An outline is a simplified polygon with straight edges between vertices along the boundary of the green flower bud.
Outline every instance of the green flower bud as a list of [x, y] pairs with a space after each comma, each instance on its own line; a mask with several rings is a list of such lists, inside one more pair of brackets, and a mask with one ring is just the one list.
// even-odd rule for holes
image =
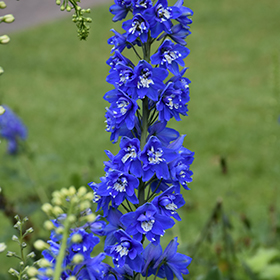
[[38, 270], [34, 267], [29, 267], [27, 271], [28, 276], [33, 277], [37, 275], [38, 274]]
[[4, 72], [4, 69], [0, 66], [0, 74], [1, 76]]
[[56, 4], [59, 5], [61, 4], [61, 1], [60, 0], [56, 0]]
[[81, 203], [79, 207], [79, 210], [82, 211], [83, 211], [89, 208], [90, 206], [90, 202], [87, 200], [86, 200], [82, 202]]
[[65, 6], [63, 4], [60, 8], [61, 11], [64, 11], [65, 10]]
[[21, 246], [22, 248], [26, 248], [27, 244], [24, 242], [22, 242]]
[[52, 265], [49, 261], [43, 258], [44, 259], [40, 259], [39, 262], [39, 266], [43, 268], [47, 267], [51, 267]]
[[2, 106], [0, 106], [0, 115], [4, 114], [5, 110], [6, 109]]
[[53, 211], [52, 211], [55, 216], [58, 216], [64, 213], [62, 209], [63, 208], [61, 208], [58, 206], [54, 206], [53, 209]]
[[14, 252], [8, 251], [6, 255], [8, 257], [12, 257], [16, 255], [16, 253]]
[[0, 243], [0, 253], [6, 250], [7, 247], [5, 243]]
[[95, 221], [96, 217], [96, 215], [92, 213], [92, 214], [87, 215], [85, 218], [86, 218], [87, 222], [91, 222]]
[[73, 243], [80, 243], [82, 240], [82, 235], [80, 234], [74, 234], [71, 239]]
[[43, 204], [41, 208], [44, 212], [48, 214], [49, 213], [53, 210], [53, 206], [49, 203], [44, 203], [46, 204]]
[[86, 187], [83, 186], [78, 189], [78, 194], [77, 192], [78, 197], [80, 197], [84, 196], [87, 192], [87, 191]]
[[83, 255], [78, 253], [79, 254], [75, 254], [72, 259], [72, 261], [74, 264], [78, 264], [84, 261], [84, 256]]
[[91, 11], [91, 9], [89, 7], [86, 11], [86, 13], [90, 13]]
[[34, 246], [37, 250], [42, 251], [45, 249], [47, 249], [49, 246], [47, 243], [42, 240], [38, 240], [34, 242]]
[[71, 276], [66, 279], [68, 280], [74, 280], [78, 279], [74, 276]]
[[19, 240], [19, 238], [15, 235], [13, 235], [12, 238], [13, 241], [18, 242]]
[[13, 15], [12, 14], [8, 14], [6, 15], [2, 18], [2, 20], [3, 22], [8, 23], [12, 23], [15, 19]]
[[4, 1], [0, 1], [0, 9], [5, 9], [6, 7], [6, 5]]
[[34, 231], [32, 227], [31, 227], [27, 229], [25, 233], [28, 234], [35, 232]]
[[70, 223], [75, 223], [77, 219], [75, 215], [74, 216], [73, 214], [68, 217]]
[[3, 36], [0, 36], [0, 44], [5, 44], [9, 43], [10, 39], [9, 36], [5, 35], [1, 35]]
[[54, 197], [51, 202], [52, 202], [53, 205], [62, 205], [62, 201], [61, 198], [57, 197]]
[[56, 227], [55, 232], [58, 234], [62, 234], [64, 230], [65, 229], [61, 226], [57, 228]]
[[12, 268], [11, 268], [7, 271], [12, 275], [18, 277], [19, 276], [19, 272]]
[[69, 5], [67, 5], [66, 9], [69, 13], [71, 10], [71, 6]]
[[34, 252], [29, 252], [31, 253], [27, 254], [27, 258], [34, 258], [36, 256]]
[[76, 194], [76, 190], [74, 186], [71, 186], [68, 191], [69, 191], [69, 196], [72, 196]]
[[23, 222], [27, 222], [28, 221], [28, 217], [24, 217], [23, 220]]
[[54, 227], [53, 223], [49, 220], [48, 220], [44, 222], [44, 225], [45, 229], [50, 230], [54, 229]]
[[86, 21], [90, 23], [92, 22], [92, 19], [88, 17], [87, 19], [86, 17]]
[[54, 272], [53, 269], [49, 268], [46, 270], [46, 276], [52, 277]]

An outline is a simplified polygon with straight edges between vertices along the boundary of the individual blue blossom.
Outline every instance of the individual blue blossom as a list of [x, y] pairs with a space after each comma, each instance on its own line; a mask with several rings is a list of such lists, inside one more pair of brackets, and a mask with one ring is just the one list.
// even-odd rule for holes
[[179, 132], [174, 129], [166, 127], [167, 122], [163, 121], [158, 121], [153, 124], [153, 125], [149, 127], [148, 131], [149, 133], [149, 137], [154, 136], [156, 136], [161, 142], [164, 146], [168, 146], [170, 143], [171, 142], [175, 140], [180, 136]]
[[149, 63], [142, 59], [134, 69], [134, 74], [127, 82], [126, 84], [129, 88], [132, 98], [137, 99], [142, 99], [146, 96], [152, 100], [157, 101], [159, 97], [158, 90], [164, 88], [164, 82], [163, 84], [164, 79], [168, 76], [168, 71], [164, 69], [160, 68], [153, 68]]
[[[135, 204], [139, 203], [134, 190], [138, 187], [139, 183], [138, 179], [130, 174], [126, 173], [117, 170], [113, 170], [107, 173], [106, 177], [101, 178], [102, 182], [98, 185], [97, 194], [101, 196], [102, 199], [106, 199], [106, 203], [107, 202], [111, 201], [113, 207], [117, 207], [126, 199], [132, 203]], [[104, 204], [102, 207], [103, 209], [109, 206]]]
[[113, 29], [111, 29], [112, 33], [113, 31], [115, 35], [109, 38], [107, 42], [108, 42], [109, 45], [113, 45], [113, 49], [112, 47], [111, 52], [112, 54], [115, 50], [119, 50], [119, 52], [122, 52], [127, 46], [127, 48], [131, 48], [130, 47], [126, 40], [126, 33], [122, 34], [121, 34]]
[[160, 267], [159, 270], [156, 268], [153, 267], [156, 261], [161, 257], [162, 253], [162, 249], [160, 244], [156, 245], [152, 244], [154, 243], [149, 243], [146, 247], [143, 252], [143, 256], [145, 264], [143, 267], [142, 271], [142, 275], [145, 277], [148, 277], [153, 274], [154, 276], [158, 270], [157, 276], [157, 277], [164, 278], [165, 278], [165, 273], [163, 267]]
[[171, 82], [166, 85], [165, 89], [161, 92], [161, 95], [159, 100], [156, 105], [156, 107], [159, 112], [159, 121], [169, 121], [173, 116], [177, 121], [181, 121], [180, 115], [182, 115], [186, 116], [188, 111], [187, 104], [186, 104], [189, 100], [189, 96], [187, 96], [180, 90], [182, 89], [175, 89], [174, 84]]
[[174, 6], [179, 8], [181, 10], [182, 14], [177, 18], [176, 19], [183, 27], [188, 28], [190, 27], [188, 25], [192, 23], [192, 20], [188, 17], [193, 15], [193, 11], [190, 8], [183, 6], [184, 0], [178, 0]]
[[169, 179], [170, 177], [168, 167], [168, 163], [176, 158], [178, 150], [176, 149], [171, 149], [162, 145], [162, 144], [156, 136], [151, 136], [144, 147], [143, 151], [141, 152], [139, 157], [143, 164], [143, 169], [144, 173], [143, 180], [146, 181], [150, 180], [155, 173], [158, 179], [164, 178], [162, 179]]
[[110, 102], [111, 103], [110, 110], [113, 114], [113, 119], [114, 117], [116, 127], [118, 128], [123, 124], [125, 123], [128, 130], [132, 130], [134, 128], [135, 124], [135, 119], [136, 119], [135, 115], [137, 108], [138, 110], [138, 105], [136, 101], [130, 98], [127, 94], [120, 90], [115, 89], [110, 91], [105, 95], [104, 99]]
[[175, 89], [181, 89], [185, 97], [184, 97], [187, 101], [185, 102], [188, 102], [190, 98], [189, 95], [189, 84], [192, 82], [187, 78], [183, 76], [188, 68], [183, 68], [177, 76], [173, 76], [169, 81], [169, 82], [173, 82]]
[[147, 20], [140, 14], [136, 14], [133, 18], [124, 22], [122, 26], [126, 31], [127, 37], [127, 41], [131, 43], [135, 41], [138, 37], [140, 39], [142, 43], [143, 43], [147, 42], [149, 29], [149, 24]]
[[166, 39], [155, 54], [151, 56], [151, 63], [153, 64], [157, 64], [161, 67], [168, 69], [169, 71], [175, 75], [179, 75], [179, 66], [177, 65], [184, 66], [185, 64], [183, 59], [188, 56], [189, 52], [190, 53], [189, 49], [181, 45], [177, 44], [175, 45], [171, 40], [167, 39]]
[[149, 21], [151, 28], [151, 35], [154, 39], [155, 38], [163, 31], [170, 33], [171, 31], [172, 24], [171, 19], [175, 19], [179, 17], [180, 16], [182, 12], [181, 12], [180, 8], [174, 6], [172, 7], [168, 7], [168, 3], [167, 0], [158, 0], [156, 4], [151, 8], [145, 11], [144, 14], [145, 18]]
[[179, 44], [184, 46], [188, 44], [187, 43], [185, 40], [187, 36], [191, 34], [190, 29], [183, 26], [183, 25], [179, 23], [179, 24], [172, 26], [170, 34], [165, 32], [156, 40], [160, 40], [164, 37], [169, 37], [175, 42]]
[[139, 13], [144, 13], [142, 12], [152, 7], [153, 5], [153, 4], [152, 0], [132, 0], [133, 6], [133, 12], [134, 14]]
[[127, 88], [127, 83], [133, 80], [134, 80], [134, 69], [129, 66], [125, 65], [121, 63], [118, 63], [115, 67], [114, 71], [111, 71], [109, 75], [107, 76], [106, 81], [111, 84], [115, 86], [117, 88], [121, 88], [119, 89], [126, 90]]
[[143, 263], [143, 259], [141, 255], [143, 248], [142, 244], [138, 241], [131, 238], [126, 232], [122, 230], [117, 230], [114, 234], [117, 240], [117, 244], [106, 247], [105, 250], [106, 253], [113, 258], [113, 263], [117, 266], [123, 267], [126, 263], [130, 268], [136, 272], [141, 272], [142, 267]]
[[20, 119], [19, 118], [8, 106], [5, 105], [1, 106], [5, 109], [4, 113], [0, 115], [0, 137], [1, 137], [5, 138], [8, 142], [8, 146], [7, 151], [9, 154], [16, 154], [18, 151], [18, 146], [19, 140], [25, 140], [27, 137], [27, 129]]
[[143, 173], [142, 168], [141, 162], [138, 157], [138, 156], [140, 152], [140, 143], [139, 139], [135, 138], [131, 139], [127, 137], [123, 137], [120, 142], [120, 150], [118, 154], [114, 157], [113, 162], [114, 163], [119, 165], [121, 170], [128, 172], [128, 171], [132, 174], [137, 177], [141, 177]]
[[187, 268], [189, 264], [190, 264], [192, 259], [190, 257], [177, 252], [177, 248], [179, 244], [177, 241], [177, 237], [170, 242], [159, 259], [156, 261], [153, 267], [154, 269], [158, 267], [158, 266], [162, 266], [164, 270], [166, 279], [168, 280], [172, 280], [174, 279], [174, 275], [176, 276], [178, 280], [183, 280], [182, 274], [188, 274], [189, 272]]
[[172, 182], [176, 187], [177, 185], [177, 191], [179, 191], [180, 187], [180, 183], [185, 189], [189, 190], [188, 185], [188, 183], [192, 182], [192, 178], [190, 177], [194, 174], [193, 173], [190, 169], [190, 165], [191, 165], [194, 159], [194, 152], [192, 152], [186, 148], [185, 147], [181, 147], [180, 151], [179, 149], [179, 155], [181, 155], [169, 164], [170, 173], [171, 173]]
[[123, 224], [120, 222], [120, 218], [121, 218], [123, 214], [117, 209], [112, 207], [110, 207], [106, 219], [108, 222], [108, 223], [104, 229], [104, 230], [106, 237], [104, 247], [115, 244], [117, 241], [117, 240], [114, 234], [117, 230], [125, 228]]
[[133, 239], [140, 241], [142, 240], [143, 235], [145, 235], [149, 241], [155, 244], [159, 244], [160, 237], [164, 235], [166, 229], [170, 228], [176, 223], [170, 218], [160, 214], [157, 209], [153, 204], [149, 203], [145, 203], [145, 204], [136, 209], [136, 211], [125, 214], [121, 217], [121, 222], [127, 227], [126, 231], [129, 235], [133, 235]]
[[127, 15], [132, 6], [131, 0], [114, 0], [115, 4], [110, 7], [110, 12], [116, 16], [113, 17], [113, 21], [118, 21], [124, 19]]
[[121, 54], [119, 50], [115, 50], [115, 51], [114, 55], [109, 58], [106, 63], [111, 67], [110, 72], [116, 70], [116, 65], [120, 63], [134, 68], [134, 66], [132, 62], [127, 58]]
[[171, 216], [178, 220], [179, 221], [181, 221], [181, 219], [177, 212], [177, 210], [185, 204], [185, 202], [182, 195], [178, 193], [174, 192], [176, 187], [172, 186], [166, 190], [161, 194], [160, 195], [155, 197], [151, 203], [155, 205], [159, 211], [159, 213], [169, 217]]

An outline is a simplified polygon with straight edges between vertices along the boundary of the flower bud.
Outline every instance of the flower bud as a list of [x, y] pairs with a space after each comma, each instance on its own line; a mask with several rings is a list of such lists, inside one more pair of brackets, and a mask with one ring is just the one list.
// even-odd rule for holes
[[65, 6], [63, 4], [60, 8], [61, 11], [64, 11], [65, 10]]
[[67, 12], [70, 12], [71, 10], [71, 6], [69, 5], [68, 4], [66, 8]]
[[42, 240], [38, 240], [34, 242], [34, 246], [37, 250], [41, 251], [48, 248], [49, 246], [47, 243]]
[[5, 9], [6, 7], [6, 5], [4, 1], [0, 1], [0, 9]]
[[78, 191], [77, 195], [80, 197], [84, 196], [87, 192], [87, 191], [86, 187], [83, 186], [79, 188]]
[[29, 252], [31, 253], [27, 254], [27, 258], [34, 258], [36, 256], [34, 252]]
[[50, 230], [54, 229], [54, 226], [52, 222], [48, 220], [44, 222], [44, 228], [48, 230]]
[[94, 193], [93, 192], [89, 192], [85, 195], [85, 199], [92, 201], [94, 197]]
[[49, 268], [46, 270], [46, 276], [52, 277], [54, 272], [53, 269]]
[[79, 254], [75, 254], [72, 259], [72, 262], [75, 264], [79, 264], [83, 262], [84, 260], [84, 256], [83, 255], [78, 253]]
[[26, 248], [27, 244], [24, 242], [22, 242], [21, 246], [22, 248]]
[[92, 214], [87, 215], [86, 218], [87, 222], [94, 222], [96, 218], [96, 215], [92, 213]]
[[6, 109], [2, 106], [0, 106], [0, 115], [4, 114], [5, 110]]
[[50, 267], [52, 264], [47, 260], [43, 258], [44, 259], [40, 259], [39, 262], [39, 266], [43, 268], [48, 267]]
[[6, 15], [2, 18], [2, 20], [3, 22], [8, 23], [12, 23], [15, 19], [13, 15], [12, 14], [8, 14]]
[[68, 280], [74, 280], [78, 279], [74, 276], [71, 276], [66, 279]]
[[8, 251], [6, 255], [8, 257], [12, 257], [16, 255], [15, 252]]
[[18, 277], [19, 276], [19, 272], [12, 268], [11, 268], [7, 271], [12, 275]]
[[35, 267], [29, 267], [27, 271], [28, 276], [33, 277], [37, 275], [38, 271]]
[[79, 206], [79, 210], [82, 211], [83, 211], [89, 208], [90, 206], [90, 202], [87, 200], [86, 200], [82, 202], [81, 203]]
[[59, 5], [61, 4], [61, 1], [60, 0], [56, 0], [56, 4]]
[[7, 247], [5, 243], [0, 243], [0, 253], [6, 250]]
[[64, 228], [61, 226], [57, 228], [56, 227], [55, 232], [58, 234], [63, 234]]
[[1, 35], [3, 36], [0, 36], [0, 44], [7, 44], [10, 40], [9, 36], [5, 35]]
[[34, 232], [33, 228], [31, 227], [26, 230], [26, 234], [29, 234]]
[[18, 242], [19, 240], [17, 236], [15, 235], [13, 235], [12, 238], [13, 241]]
[[43, 204], [41, 208], [44, 212], [48, 214], [49, 213], [52, 211], [53, 207], [50, 203], [46, 203], [44, 204]]
[[71, 214], [73, 215], [68, 216], [68, 219], [70, 223], [75, 223], [77, 219], [75, 215]]
[[51, 202], [52, 202], [53, 205], [62, 205], [62, 201], [61, 198], [57, 197], [54, 197]]
[[77, 233], [78, 234], [74, 234], [71, 238], [72, 242], [75, 243], [80, 243], [82, 240], [82, 235]]
[[62, 188], [60, 191], [61, 194], [66, 197], [67, 196], [69, 195], [69, 190], [65, 188]]
[[4, 69], [0, 66], [0, 74], [1, 76], [4, 72]]
[[55, 216], [58, 216], [64, 213], [62, 209], [63, 208], [61, 208], [58, 206], [54, 206], [53, 209], [53, 211], [52, 211]]

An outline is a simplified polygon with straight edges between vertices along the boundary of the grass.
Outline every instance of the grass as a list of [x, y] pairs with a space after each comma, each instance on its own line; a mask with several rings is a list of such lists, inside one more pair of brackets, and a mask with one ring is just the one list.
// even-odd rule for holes
[[[244, 1], [215, 0], [213, 1], [190, 1], [186, 4], [194, 10], [192, 34], [188, 39], [188, 46], [191, 52], [185, 63], [189, 68], [187, 75], [191, 80], [191, 100], [189, 104], [189, 116], [179, 123], [172, 121], [170, 126], [187, 135], [184, 145], [197, 153], [192, 168], [194, 172], [193, 181], [190, 185], [192, 191], [184, 192], [187, 207], [180, 212], [184, 219], [176, 230], [180, 232], [184, 243], [190, 243], [196, 240], [199, 233], [218, 197], [222, 197], [226, 211], [235, 216], [245, 213], [250, 217], [255, 228], [263, 230], [267, 225], [269, 205], [279, 202], [280, 158], [279, 142], [280, 130], [278, 119], [280, 113], [279, 98], [279, 89], [276, 85], [279, 80], [278, 62], [280, 40], [279, 31], [279, 17], [280, 7], [277, 0], [268, 0], [264, 2]], [[37, 27], [10, 36], [12, 40], [8, 46], [2, 46], [0, 50], [1, 65], [5, 70], [5, 75], [1, 79], [1, 102], [10, 106], [22, 117], [29, 130], [28, 145], [34, 156], [29, 164], [24, 157], [11, 158], [5, 154], [5, 144], [0, 145], [1, 167], [0, 171], [1, 185], [9, 199], [14, 202], [17, 210], [32, 216], [35, 209], [24, 204], [24, 198], [35, 193], [28, 177], [32, 177], [35, 186], [43, 186], [48, 194], [56, 188], [67, 187], [72, 184], [84, 185], [91, 181], [98, 181], [103, 174], [103, 161], [107, 160], [104, 150], [109, 149], [116, 154], [119, 146], [109, 143], [109, 134], [105, 132], [104, 115], [107, 104], [102, 98], [105, 92], [112, 88], [105, 81], [109, 69], [105, 62], [109, 58], [110, 48], [106, 43], [108, 38], [112, 36], [111, 27], [120, 30], [120, 24], [113, 24], [107, 6], [100, 6], [92, 10], [93, 21], [90, 36], [86, 42], [81, 42], [76, 38], [75, 29], [70, 19], [66, 19]], [[227, 175], [221, 172], [220, 157], [225, 157], [228, 167]], [[10, 237], [4, 227], [0, 233], [4, 242]], [[8, 225], [7, 220], [1, 215], [1, 224]]]

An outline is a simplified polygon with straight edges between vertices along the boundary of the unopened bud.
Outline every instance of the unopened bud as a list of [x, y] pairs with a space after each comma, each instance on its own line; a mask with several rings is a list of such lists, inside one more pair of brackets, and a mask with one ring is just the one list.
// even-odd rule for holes
[[35, 267], [29, 267], [27, 271], [28, 276], [33, 277], [37, 275], [38, 271]]
[[86, 187], [83, 186], [79, 188], [78, 191], [77, 195], [80, 197], [84, 196], [87, 192], [87, 191]]
[[46, 270], [46, 276], [52, 277], [54, 272], [53, 269], [49, 268]]
[[82, 240], [82, 235], [77, 233], [78, 234], [74, 234], [71, 238], [72, 242], [75, 243], [80, 243]]
[[53, 211], [52, 211], [54, 215], [58, 216], [64, 213], [62, 209], [63, 208], [61, 208], [58, 206], [54, 206], [53, 209]]
[[52, 222], [48, 220], [44, 222], [44, 225], [45, 229], [50, 230], [54, 229], [54, 226]]
[[72, 261], [74, 264], [78, 264], [84, 261], [84, 256], [81, 254], [75, 254], [73, 257]]
[[69, 194], [69, 193], [68, 189], [64, 188], [63, 187], [60, 191], [60, 193], [64, 196], [68, 196]]
[[43, 258], [44, 259], [40, 259], [39, 262], [39, 266], [43, 268], [50, 267], [52, 264], [47, 260]]
[[0, 9], [5, 9], [6, 7], [6, 5], [4, 1], [0, 1]]
[[71, 10], [71, 6], [69, 5], [67, 5], [66, 9], [69, 13]]
[[90, 202], [87, 200], [84, 201], [80, 204], [79, 209], [81, 211], [83, 211], [89, 208], [90, 206]]
[[53, 208], [51, 204], [50, 203], [47, 203], [43, 204], [41, 208], [44, 212], [48, 214], [49, 213], [51, 212]]
[[61, 11], [64, 11], [65, 10], [65, 6], [63, 4], [60, 8]]
[[53, 205], [62, 205], [62, 201], [60, 197], [54, 197], [51, 202], [52, 202]]
[[0, 106], [0, 115], [4, 114], [5, 110], [6, 109], [2, 106]]
[[91, 222], [95, 221], [96, 217], [96, 215], [92, 213], [92, 214], [87, 215], [86, 218], [87, 222]]
[[88, 17], [87, 19], [86, 17], [86, 21], [89, 23], [93, 22], [92, 21], [92, 19]]
[[31, 227], [26, 230], [26, 234], [29, 234], [34, 232], [33, 228]]
[[22, 242], [21, 246], [22, 248], [26, 248], [27, 244], [24, 242]]
[[12, 238], [13, 241], [18, 242], [19, 240], [17, 236], [15, 235], [13, 235]]
[[92, 201], [94, 197], [94, 193], [93, 192], [89, 192], [85, 195], [85, 199]]
[[49, 246], [47, 243], [42, 240], [37, 240], [36, 242], [35, 240], [34, 246], [36, 249], [41, 251], [48, 248]]
[[63, 234], [64, 228], [61, 226], [57, 228], [56, 227], [55, 232], [58, 234]]
[[0, 253], [6, 250], [7, 247], [5, 243], [0, 243]]
[[8, 23], [12, 23], [15, 19], [13, 15], [12, 14], [8, 14], [6, 15], [2, 18], [2, 20], [3, 22]]
[[68, 218], [69, 222], [71, 223], [75, 223], [77, 219], [75, 215], [71, 214], [73, 215], [69, 215]]
[[66, 279], [68, 280], [76, 280], [78, 279], [74, 276], [71, 276]]
[[0, 36], [0, 44], [5, 44], [9, 43], [10, 39], [9, 36], [5, 35], [1, 35], [3, 36]]
[[24, 217], [23, 220], [23, 222], [27, 222], [28, 221], [28, 217]]
[[0, 74], [1, 76], [4, 72], [4, 69], [0, 66]]
[[8, 257], [12, 257], [16, 255], [14, 252], [8, 251], [6, 255]]
[[34, 258], [36, 256], [34, 252], [30, 252], [27, 256], [27, 258]]
[[61, 1], [60, 0], [56, 0], [56, 4], [59, 5], [61, 4]]
[[12, 275], [18, 277], [19, 276], [19, 272], [12, 268], [11, 268], [7, 271]]

